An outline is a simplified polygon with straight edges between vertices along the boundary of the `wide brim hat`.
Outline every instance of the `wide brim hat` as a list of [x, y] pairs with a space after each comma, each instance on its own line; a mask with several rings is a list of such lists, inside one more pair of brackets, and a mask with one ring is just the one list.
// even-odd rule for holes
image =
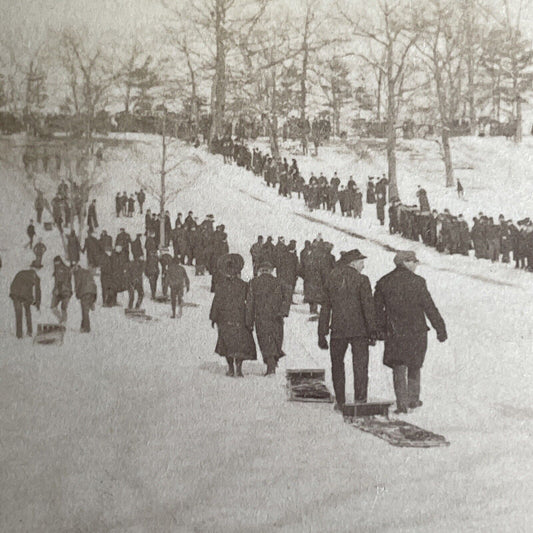
[[418, 263], [419, 261], [414, 251], [406, 251], [398, 250], [394, 258], [394, 262], [396, 265], [400, 265], [405, 263], [406, 262], [413, 262]]
[[244, 266], [244, 261], [243, 257], [239, 254], [234, 253], [230, 253], [221, 256], [217, 261], [217, 265], [218, 269], [223, 275], [228, 276], [235, 276], [239, 274], [242, 270]]

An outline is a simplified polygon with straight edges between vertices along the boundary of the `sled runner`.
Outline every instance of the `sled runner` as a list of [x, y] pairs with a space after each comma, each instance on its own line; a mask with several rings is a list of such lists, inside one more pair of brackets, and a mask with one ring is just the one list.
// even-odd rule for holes
[[329, 403], [333, 402], [333, 397], [325, 384], [325, 369], [289, 369], [286, 371], [287, 385], [287, 392], [289, 401], [310, 402], [324, 402]]
[[419, 427], [400, 419], [388, 419], [388, 406], [386, 416], [366, 416], [345, 414], [350, 412], [350, 406], [346, 405], [344, 409], [344, 418], [346, 422], [365, 432], [370, 433], [379, 438], [386, 441], [393, 446], [423, 448], [448, 446], [450, 444], [445, 437]]
[[37, 324], [37, 332], [33, 340], [33, 344], [56, 344], [63, 345], [64, 334], [66, 329], [65, 326], [58, 324]]

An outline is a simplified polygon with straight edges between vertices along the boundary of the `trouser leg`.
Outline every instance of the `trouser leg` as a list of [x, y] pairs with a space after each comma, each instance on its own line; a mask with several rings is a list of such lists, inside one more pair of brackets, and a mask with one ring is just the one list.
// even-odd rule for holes
[[21, 302], [17, 300], [13, 300], [14, 308], [15, 312], [16, 326], [16, 337], [21, 339], [23, 335], [22, 330], [22, 317], [23, 311]]
[[369, 354], [368, 343], [366, 339], [361, 339], [357, 338], [351, 340], [352, 357], [354, 380], [354, 402], [364, 402], [367, 400], [368, 378], [368, 372]]
[[134, 287], [130, 285], [128, 288], [128, 294], [129, 298], [128, 303], [128, 309], [132, 309], [133, 308], [135, 293]]
[[394, 387], [397, 403], [397, 408], [407, 408], [408, 398], [407, 370], [407, 366], [403, 365], [398, 365], [393, 368], [393, 377]]
[[142, 282], [139, 282], [136, 288], [137, 292], [137, 302], [135, 306], [136, 310], [140, 308], [142, 304], [144, 296], [144, 292], [142, 284]]
[[61, 309], [60, 322], [61, 324], [66, 323], [68, 314], [67, 313], [69, 298], [63, 298], [61, 301]]
[[24, 303], [24, 307], [26, 318], [27, 333], [30, 337], [32, 334], [32, 321], [31, 308], [31, 304], [29, 303]]
[[343, 338], [339, 339], [330, 339], [330, 352], [331, 362], [332, 378], [337, 404], [345, 404], [345, 378], [344, 357], [348, 344], [348, 339]]
[[421, 369], [417, 368], [409, 367], [407, 376], [408, 392], [408, 398], [409, 404], [414, 403], [419, 401], [420, 393], [420, 383]]
[[228, 370], [226, 374], [229, 376], [233, 376], [234, 374], [234, 359], [231, 357], [226, 357], [226, 359], [228, 366]]
[[175, 317], [176, 310], [177, 292], [176, 288], [172, 287], [170, 287], [170, 294], [172, 313], [172, 317]]

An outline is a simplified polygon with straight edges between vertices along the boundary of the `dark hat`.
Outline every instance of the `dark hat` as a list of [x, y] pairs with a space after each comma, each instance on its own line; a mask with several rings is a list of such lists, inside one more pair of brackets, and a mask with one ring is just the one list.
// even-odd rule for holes
[[354, 249], [346, 252], [341, 252], [341, 258], [344, 262], [349, 263], [353, 261], [365, 259], [368, 257], [364, 256], [358, 249]]
[[414, 262], [418, 263], [419, 262], [414, 251], [406, 251], [398, 250], [394, 258], [394, 262], [396, 265], [400, 265], [406, 262]]

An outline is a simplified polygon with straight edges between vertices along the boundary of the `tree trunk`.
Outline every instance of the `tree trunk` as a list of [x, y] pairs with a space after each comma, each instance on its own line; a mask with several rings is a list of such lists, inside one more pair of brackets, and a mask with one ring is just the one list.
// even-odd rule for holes
[[225, 106], [226, 84], [226, 61], [225, 38], [225, 30], [224, 26], [225, 18], [225, 9], [223, 4], [223, 0], [216, 0], [216, 14], [215, 18], [216, 36], [216, 56], [214, 86], [214, 111], [212, 121], [210, 140], [212, 142], [215, 137], [221, 138], [224, 134], [224, 118]]
[[377, 121], [381, 123], [381, 100], [382, 86], [382, 82], [383, 74], [381, 70], [379, 70], [378, 80], [377, 95]]
[[301, 130], [302, 138], [302, 145], [304, 148], [304, 152], [307, 145], [307, 135], [305, 126], [306, 116], [307, 86], [306, 88], [308, 64], [309, 55], [308, 42], [309, 20], [310, 15], [309, 10], [307, 12], [304, 29], [304, 33], [302, 47], [303, 56], [302, 59], [302, 69], [300, 81], [300, 123], [302, 126]]
[[516, 143], [522, 143], [522, 105], [521, 98], [520, 94], [517, 94], [516, 99], [516, 127], [515, 134], [514, 138]]
[[269, 136], [272, 158], [279, 158], [278, 126], [277, 107], [277, 96], [276, 73], [275, 67], [273, 67], [272, 72], [272, 87], [270, 117], [268, 120], [269, 132]]
[[442, 145], [443, 153], [443, 158], [445, 166], [446, 178], [446, 187], [454, 187], [454, 177], [452, 161], [451, 150], [449, 138], [449, 128], [447, 125], [443, 125], [441, 132]]
[[165, 112], [162, 125], [162, 150], [161, 167], [160, 176], [161, 180], [160, 201], [160, 248], [164, 248], [165, 244], [165, 209], [166, 187], [166, 112]]
[[386, 126], [387, 140], [386, 145], [388, 169], [389, 195], [390, 199], [399, 198], [399, 194], [397, 182], [396, 140], [396, 131], [395, 127], [396, 117], [395, 86], [393, 74], [393, 51], [391, 46], [387, 50], [387, 109]]

